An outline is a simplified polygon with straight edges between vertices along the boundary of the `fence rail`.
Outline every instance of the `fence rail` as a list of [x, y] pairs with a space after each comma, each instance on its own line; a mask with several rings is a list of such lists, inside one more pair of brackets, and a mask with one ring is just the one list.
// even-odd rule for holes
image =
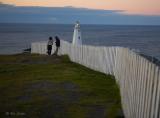
[[[81, 45], [83, 46], [75, 46], [65, 41], [61, 41], [61, 47], [58, 53], [59, 55], [63, 55], [66, 54], [70, 57], [71, 61], [78, 63], [94, 70], [102, 72], [106, 74], [111, 74], [115, 76], [117, 84], [119, 85], [121, 97], [121, 101], [125, 117], [128, 118], [160, 118], [160, 68], [154, 64], [143, 57], [127, 48], [119, 47], [100, 47]], [[37, 43], [32, 43], [31, 48], [31, 53], [33, 53], [46, 54], [47, 50], [46, 45], [48, 44], [45, 42], [35, 42]], [[55, 46], [52, 51], [53, 53], [55, 49]]]

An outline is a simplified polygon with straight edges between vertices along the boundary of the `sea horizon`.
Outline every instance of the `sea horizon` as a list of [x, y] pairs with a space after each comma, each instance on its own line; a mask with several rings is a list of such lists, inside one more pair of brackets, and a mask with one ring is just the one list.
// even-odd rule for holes
[[[160, 27], [160, 25], [152, 24], [97, 24], [99, 23], [95, 24], [81, 23], [81, 25], [98, 25], [103, 26], [101, 25], [106, 26], [153, 26], [156, 27], [154, 26]], [[8, 22], [10, 23], [6, 22], [0, 22], [0, 24], [26, 24], [39, 25], [73, 25], [73, 27], [75, 23], [74, 22], [72, 23], [34, 23], [32, 22], [33, 23], [29, 23], [23, 22], [25, 23], [21, 22], [16, 22], [18, 23], [14, 22]]]
[[[82, 40], [83, 44], [87, 45], [102, 46], [118, 46], [125, 47], [138, 50], [145, 54], [156, 57], [160, 59], [160, 40], [159, 42], [160, 36], [160, 26], [148, 25], [110, 25], [104, 24], [106, 25], [98, 24], [81, 24]], [[53, 36], [53, 37], [57, 35], [63, 40], [67, 41], [72, 42], [74, 24], [52, 24], [46, 23], [48, 24], [41, 23], [43, 24], [35, 23], [0, 23], [0, 54], [11, 54], [22, 53], [24, 49], [30, 48], [32, 42], [45, 41], [47, 41], [49, 36]]]

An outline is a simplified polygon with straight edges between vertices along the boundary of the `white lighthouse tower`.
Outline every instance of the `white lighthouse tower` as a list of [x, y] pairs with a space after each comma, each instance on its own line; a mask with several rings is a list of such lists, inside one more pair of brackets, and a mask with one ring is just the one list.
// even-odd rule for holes
[[72, 44], [75, 45], [82, 45], [81, 33], [80, 29], [80, 25], [78, 21], [77, 21], [75, 25], [74, 31]]

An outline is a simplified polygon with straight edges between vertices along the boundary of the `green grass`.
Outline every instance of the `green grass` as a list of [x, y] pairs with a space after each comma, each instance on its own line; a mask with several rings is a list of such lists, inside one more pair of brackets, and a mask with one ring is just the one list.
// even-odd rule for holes
[[87, 68], [78, 64], [73, 63], [69, 60], [67, 56], [62, 56], [58, 57], [54, 56], [36, 55], [24, 54], [19, 54], [17, 55], [1, 55], [0, 58], [0, 117], [16, 117], [43, 118], [87, 118], [98, 117], [110, 118], [119, 117], [121, 113], [121, 108], [120, 95], [118, 87], [116, 84], [113, 76], [107, 75]]

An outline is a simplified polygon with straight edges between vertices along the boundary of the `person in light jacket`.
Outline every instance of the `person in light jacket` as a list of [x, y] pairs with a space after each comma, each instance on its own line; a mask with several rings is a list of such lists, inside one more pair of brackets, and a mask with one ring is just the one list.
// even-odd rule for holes
[[47, 45], [47, 51], [48, 55], [51, 55], [52, 51], [53, 40], [52, 37], [49, 37], [49, 39]]

